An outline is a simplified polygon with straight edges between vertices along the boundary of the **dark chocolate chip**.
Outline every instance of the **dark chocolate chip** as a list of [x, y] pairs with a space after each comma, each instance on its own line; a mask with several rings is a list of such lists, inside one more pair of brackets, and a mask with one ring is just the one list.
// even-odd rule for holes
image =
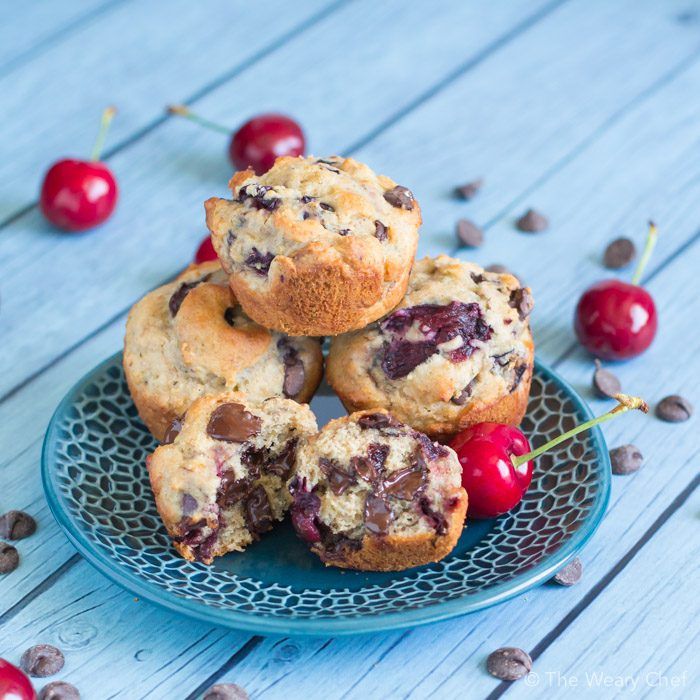
[[500, 367], [506, 367], [510, 362], [510, 356], [515, 351], [509, 350], [499, 354], [492, 356], [494, 363]]
[[183, 514], [187, 516], [192, 514], [196, 511], [198, 504], [197, 500], [190, 494], [186, 493], [182, 495], [182, 501], [181, 506]]
[[43, 687], [38, 696], [38, 700], [80, 700], [80, 694], [77, 688], [71, 684], [64, 681], [54, 681]]
[[635, 472], [639, 470], [643, 463], [643, 456], [639, 448], [630, 444], [626, 444], [610, 450], [610, 457], [613, 474], [620, 475], [627, 475]]
[[261, 419], [247, 411], [244, 406], [238, 403], [224, 403], [217, 407], [212, 413], [207, 426], [207, 434], [214, 439], [230, 442], [244, 442], [259, 432], [262, 424]]
[[15, 570], [19, 564], [19, 554], [16, 548], [8, 543], [0, 541], [0, 575], [9, 573]]
[[475, 378], [470, 381], [462, 391], [451, 399], [451, 402], [457, 405], [464, 405], [472, 395], [474, 384], [477, 378]]
[[170, 424], [166, 430], [163, 439], [162, 444], [172, 444], [182, 430], [184, 417], [179, 417], [172, 420]]
[[231, 247], [237, 238], [237, 237], [233, 230], [229, 230], [226, 237], [226, 240], [228, 247]]
[[351, 458], [350, 465], [359, 478], [368, 483], [374, 483], [378, 478], [378, 474], [373, 463], [369, 458], [361, 456], [355, 456]]
[[426, 517], [438, 534], [442, 535], [447, 532], [447, 523], [445, 515], [433, 509], [432, 505], [427, 497], [421, 498], [419, 503], [420, 509], [424, 516]]
[[425, 474], [422, 469], [414, 467], [408, 467], [403, 469], [393, 472], [386, 477], [383, 482], [384, 492], [388, 495], [405, 500], [412, 500], [423, 487], [425, 483]]
[[47, 677], [56, 674], [63, 668], [65, 661], [63, 654], [59, 649], [51, 645], [44, 644], [40, 644], [31, 647], [24, 652], [20, 660], [20, 666], [24, 672], [33, 677]]
[[655, 413], [658, 418], [667, 422], [683, 422], [689, 419], [693, 412], [693, 405], [686, 399], [679, 395], [669, 395], [663, 399], [657, 404]]
[[455, 195], [465, 200], [471, 200], [481, 189], [483, 185], [483, 180], [480, 178], [466, 184], [455, 188]]
[[231, 326], [235, 326], [235, 317], [236, 311], [235, 307], [227, 307], [224, 313], [224, 318], [227, 324]]
[[288, 398], [294, 398], [300, 393], [304, 386], [305, 378], [305, 369], [302, 361], [298, 359], [292, 364], [285, 364], [283, 389], [284, 395]]
[[601, 398], [614, 398], [614, 396], [622, 391], [620, 380], [610, 371], [602, 367], [600, 361], [595, 359], [595, 367], [592, 380], [592, 386], [596, 395]]
[[343, 236], [349, 235], [351, 231], [349, 230], [351, 229], [344, 228], [346, 229], [341, 229], [338, 231], [338, 235]]
[[505, 647], [492, 652], [487, 659], [487, 670], [493, 676], [502, 680], [511, 681], [517, 680], [527, 675], [532, 670], [532, 660], [529, 654], [525, 651], [521, 649], [513, 647]]
[[384, 196], [385, 200], [394, 207], [408, 210], [412, 210], [414, 207], [414, 197], [412, 192], [403, 186], [396, 186], [389, 190], [385, 191]]
[[195, 282], [191, 283], [182, 283], [170, 298], [168, 305], [172, 317], [176, 316], [182, 303], [189, 292], [199, 284], [199, 282]]
[[509, 389], [509, 393], [514, 392], [520, 384], [525, 373], [527, 369], [527, 365], [524, 363], [519, 363], [515, 368], [513, 372], [513, 381]]
[[300, 198], [300, 201], [305, 204], [309, 203], [315, 199], [314, 197], [306, 195], [305, 195]]
[[577, 557], [568, 563], [565, 567], [558, 571], [552, 579], [553, 582], [563, 586], [571, 586], [579, 582], [582, 577], [583, 571], [583, 566], [581, 560]]
[[22, 511], [12, 510], [0, 516], [0, 537], [12, 540], [19, 540], [31, 536], [36, 530], [36, 521], [28, 514]]
[[[232, 506], [246, 498], [251, 491], [252, 483], [251, 478], [243, 478], [237, 479], [233, 471], [229, 470], [222, 474], [220, 484], [217, 493], [217, 504], [224, 508]], [[258, 476], [253, 473], [252, 478]]]
[[226, 683], [222, 684], [216, 684], [207, 690], [202, 700], [249, 700], [249, 695], [243, 688], [235, 684]]
[[468, 247], [479, 247], [483, 242], [484, 238], [482, 229], [468, 219], [459, 219], [456, 225], [456, 235], [461, 244]]
[[375, 223], [375, 231], [374, 236], [381, 242], [385, 241], [388, 237], [387, 230], [386, 226], [379, 220], [375, 220], [374, 225]]
[[284, 480], [288, 479], [294, 466], [296, 455], [297, 439], [291, 439], [286, 443], [284, 447], [276, 456], [269, 458], [263, 463], [262, 468], [266, 473], [273, 474]]
[[263, 254], [254, 246], [244, 262], [249, 267], [260, 276], [266, 276], [269, 272], [270, 267], [276, 255], [270, 252]]
[[519, 318], [523, 320], [529, 316], [534, 306], [534, 301], [529, 289], [526, 287], [520, 287], [512, 292], [511, 293], [509, 303], [511, 307], [517, 310]]
[[274, 521], [272, 511], [267, 493], [262, 485], [258, 485], [252, 491], [245, 502], [245, 513], [247, 528], [255, 535], [261, 534], [271, 529]]
[[606, 268], [611, 269], [620, 269], [629, 265], [636, 255], [636, 249], [633, 241], [627, 238], [618, 238], [610, 243], [605, 250], [603, 258], [603, 263]]
[[397, 424], [395, 420], [388, 414], [382, 413], [374, 413], [361, 416], [358, 420], [358, 426], [362, 429], [376, 429], [380, 430], [387, 427], [395, 427]]
[[243, 186], [239, 191], [238, 201], [242, 202], [246, 201], [257, 210], [265, 210], [271, 212], [277, 209], [282, 204], [282, 199], [275, 197], [264, 197], [273, 188], [270, 186], [262, 186], [255, 184]]
[[382, 535], [387, 533], [390, 525], [394, 518], [390, 503], [383, 497], [370, 493], [367, 497], [365, 505], [365, 526], [368, 531], [375, 535]]
[[323, 202], [322, 202], [320, 203], [319, 204], [320, 208], [326, 211], [335, 212], [335, 210], [333, 206], [327, 203]]
[[549, 225], [549, 221], [545, 216], [533, 209], [529, 209], [526, 213], [516, 220], [516, 227], [523, 232], [540, 232], [546, 230]]
[[347, 472], [343, 469], [337, 461], [325, 458], [319, 458], [319, 468], [324, 473], [328, 480], [329, 487], [334, 494], [338, 496], [342, 495], [347, 489], [356, 482], [355, 475]]

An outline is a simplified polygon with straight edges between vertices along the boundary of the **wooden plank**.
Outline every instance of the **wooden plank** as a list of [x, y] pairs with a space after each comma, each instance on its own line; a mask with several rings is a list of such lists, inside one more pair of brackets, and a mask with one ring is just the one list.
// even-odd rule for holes
[[[0, 395], [19, 379], [1, 370], [16, 356], [24, 357], [22, 373], [25, 377], [47, 362], [57, 351], [71, 345], [105, 319], [125, 308], [149, 287], [170, 276], [188, 260], [204, 230], [201, 202], [209, 195], [223, 190], [231, 169], [223, 154], [222, 136], [196, 130], [191, 124], [171, 121], [111, 160], [121, 182], [122, 200], [116, 216], [100, 230], [80, 238], [50, 233], [35, 210], [5, 229], [0, 237], [0, 260], [5, 260], [5, 288], [10, 290], [15, 274], [25, 280], [30, 268], [48, 280], [57, 278], [57, 270], [72, 269], [80, 258], [80, 275], [58, 275], [60, 282], [48, 297], [39, 286], [22, 295], [3, 298], [3, 316], [12, 328], [0, 358]], [[486, 13], [465, 42], [463, 32], [451, 31], [448, 37], [439, 37], [438, 28], [446, 23], [442, 14], [414, 3], [405, 8], [398, 0], [379, 4], [366, 1], [344, 7], [336, 21], [323, 22], [228, 84], [220, 97], [221, 105], [239, 105], [231, 123], [241, 120], [259, 100], [261, 80], [266, 83], [265, 95], [274, 94], [278, 109], [299, 114], [303, 124], [319, 109], [332, 121], [345, 123], [348, 139], [356, 139], [368, 125], [376, 124], [396, 108], [395, 89], [383, 89], [387, 79], [399, 84], [410, 98], [422, 89], [415, 81], [414, 71], [424, 80], [441, 78], [446, 65], [438, 63], [431, 76], [419, 70], [441, 39], [441, 52], [452, 67], [477, 54], [500, 33], [518, 23], [530, 3], [495, 7], [495, 14]], [[343, 93], [309, 90], [300, 102], [296, 76], [314, 73], [319, 85], [332, 83], [333, 75], [343, 75], [357, 86], [358, 93], [372, 98], [355, 102], [363, 108], [361, 120], [356, 108], [347, 122]], [[367, 53], [366, 45], [354, 41], [355, 27], [368, 21], [383, 39], [381, 47]], [[40, 322], [45, 342], [39, 345], [22, 338], [29, 308], [31, 317], [42, 309], [48, 313]], [[475, 8], [454, 2], [446, 4], [462, 28], [474, 18]], [[410, 65], [405, 65], [403, 48], [410, 36], [414, 49]], [[414, 27], [420, 23], [431, 30], [414, 37]], [[337, 45], [352, 45], [355, 53], [334, 51]], [[324, 135], [322, 124], [308, 133]], [[19, 341], [13, 348], [7, 344], [11, 336]], [[82, 293], [86, 287], [95, 291], [90, 296]], [[115, 269], [129, 270], [123, 274], [113, 275]], [[328, 141], [321, 150], [334, 150]], [[70, 308], [71, 324], [64, 323]]]

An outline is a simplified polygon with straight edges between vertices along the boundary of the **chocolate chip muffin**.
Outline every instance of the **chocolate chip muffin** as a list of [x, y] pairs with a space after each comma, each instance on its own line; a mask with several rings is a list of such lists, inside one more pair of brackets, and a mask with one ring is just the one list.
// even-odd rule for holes
[[380, 410], [359, 412], [333, 421], [298, 448], [296, 474], [290, 479], [289, 488], [294, 500], [291, 509], [292, 522], [298, 534], [327, 565], [363, 570], [384, 571], [400, 570], [441, 560], [453, 549], [462, 531], [467, 507], [467, 494], [461, 486], [461, 469], [455, 451], [431, 441], [428, 437], [397, 421], [388, 413]]
[[292, 338], [268, 330], [251, 321], [241, 309], [230, 289], [227, 276], [216, 261], [190, 267], [172, 283], [163, 286], [148, 294], [132, 308], [127, 322], [124, 352], [124, 367], [130, 391], [142, 419], [156, 438], [161, 440], [170, 422], [183, 414], [194, 400], [204, 395], [230, 390], [237, 390], [256, 400], [280, 395], [305, 403], [311, 399], [321, 379], [323, 362], [319, 340], [310, 338]]
[[199, 398], [191, 405], [183, 421], [175, 421], [167, 432], [166, 441], [148, 458], [147, 465], [158, 511], [175, 547], [184, 558], [210, 564], [214, 558], [232, 551], [242, 551], [284, 517], [291, 500], [287, 483], [294, 470], [296, 452], [304, 438], [317, 430], [316, 421], [309, 407], [284, 398], [271, 398], [257, 403], [235, 391]]
[[410, 191], [351, 158], [281, 157], [267, 173], [258, 177], [251, 169], [236, 173], [230, 182], [233, 199], [212, 198], [205, 202], [206, 216], [215, 249], [230, 278], [231, 287], [246, 313], [263, 326], [294, 335], [334, 335], [367, 325], [398, 304], [404, 293], [415, 253], [421, 216], [419, 206]]
[[484, 421], [519, 424], [526, 410], [534, 358], [534, 350], [528, 320], [533, 304], [530, 290], [521, 286], [513, 275], [488, 272], [473, 264], [443, 256], [417, 261], [411, 275], [406, 296], [396, 310], [364, 329], [334, 338], [327, 361], [327, 379], [349, 411], [378, 407], [387, 409], [398, 419], [437, 439], [446, 439], [467, 426]]

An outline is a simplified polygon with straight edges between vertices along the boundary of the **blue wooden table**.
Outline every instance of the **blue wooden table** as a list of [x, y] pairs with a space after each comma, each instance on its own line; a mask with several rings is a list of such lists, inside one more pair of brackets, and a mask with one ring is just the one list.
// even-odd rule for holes
[[[240, 683], [255, 698], [550, 698], [566, 691], [573, 697], [698, 697], [700, 693], [699, 494], [698, 418], [676, 425], [632, 414], [604, 428], [609, 445], [634, 442], [644, 453], [645, 465], [635, 476], [615, 477], [608, 515], [583, 554], [585, 578], [571, 589], [546, 586], [479, 614], [409, 631], [339, 639], [265, 638], [197, 623], [139, 601], [104, 578], [79, 557], [49, 515], [39, 480], [39, 455], [44, 429], [59, 399], [82, 374], [120, 346], [129, 305], [188, 263], [204, 232], [202, 201], [225, 191], [230, 171], [222, 138], [165, 114], [164, 104], [184, 101], [213, 119], [235, 125], [254, 113], [272, 110], [291, 113], [304, 125], [313, 154], [351, 154], [415, 190], [425, 214], [419, 255], [449, 252], [484, 263], [503, 262], [530, 284], [538, 301], [533, 323], [539, 357], [562, 373], [599, 412], [608, 406], [590, 396], [591, 359], [575, 344], [570, 321], [579, 291], [605, 274], [600, 255], [610, 239], [626, 234], [641, 243], [650, 216], [660, 225], [660, 240], [645, 280], [661, 311], [659, 338], [644, 356], [615, 368], [626, 390], [655, 402], [668, 393], [682, 393], [697, 404], [700, 397], [700, 4], [695, 0], [512, 0], [492, 3], [404, 0], [305, 1], [179, 0], [29, 0], [1, 4], [0, 19], [0, 511], [23, 508], [38, 517], [40, 531], [18, 545], [23, 559], [17, 571], [0, 578], [0, 655], [16, 663], [25, 647], [43, 641], [63, 648], [68, 662], [61, 676], [79, 687], [84, 698], [196, 698], [216, 680]], [[115, 216], [99, 230], [78, 236], [61, 235], [45, 224], [36, 207], [38, 187], [47, 164], [64, 155], [88, 155], [100, 112], [109, 103], [119, 107], [105, 156], [121, 182], [121, 200]], [[501, 684], [483, 669], [487, 653], [506, 644], [530, 650], [537, 674], [511, 685]], [[456, 250], [453, 224], [463, 215], [484, 226], [486, 243], [476, 251]], [[518, 233], [512, 221], [531, 205], [550, 216], [551, 228], [538, 236]], [[468, 205], [451, 197], [451, 188], [477, 177], [486, 179], [482, 193]]]

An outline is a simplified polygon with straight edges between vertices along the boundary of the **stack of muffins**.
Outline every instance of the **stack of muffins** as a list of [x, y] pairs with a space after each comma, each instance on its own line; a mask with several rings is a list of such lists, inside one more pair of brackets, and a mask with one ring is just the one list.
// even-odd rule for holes
[[[207, 223], [220, 261], [189, 267], [177, 280], [152, 292], [134, 306], [127, 322], [124, 363], [128, 384], [141, 418], [161, 444], [148, 459], [148, 467], [158, 510], [178, 552], [187, 559], [210, 564], [216, 556], [245, 549], [290, 513], [296, 532], [326, 564], [365, 570], [398, 570], [439, 560], [452, 550], [463, 529], [467, 503], [457, 456], [444, 442], [464, 427], [487, 420], [516, 424], [522, 419], [528, 399], [534, 352], [528, 321], [533, 297], [515, 278], [443, 256], [414, 262], [421, 212], [412, 192], [351, 158], [283, 158], [261, 177], [249, 170], [236, 173], [230, 183], [232, 200], [213, 198], [205, 203]], [[319, 430], [308, 404], [323, 376], [322, 337], [332, 335], [325, 377], [350, 413]]]

